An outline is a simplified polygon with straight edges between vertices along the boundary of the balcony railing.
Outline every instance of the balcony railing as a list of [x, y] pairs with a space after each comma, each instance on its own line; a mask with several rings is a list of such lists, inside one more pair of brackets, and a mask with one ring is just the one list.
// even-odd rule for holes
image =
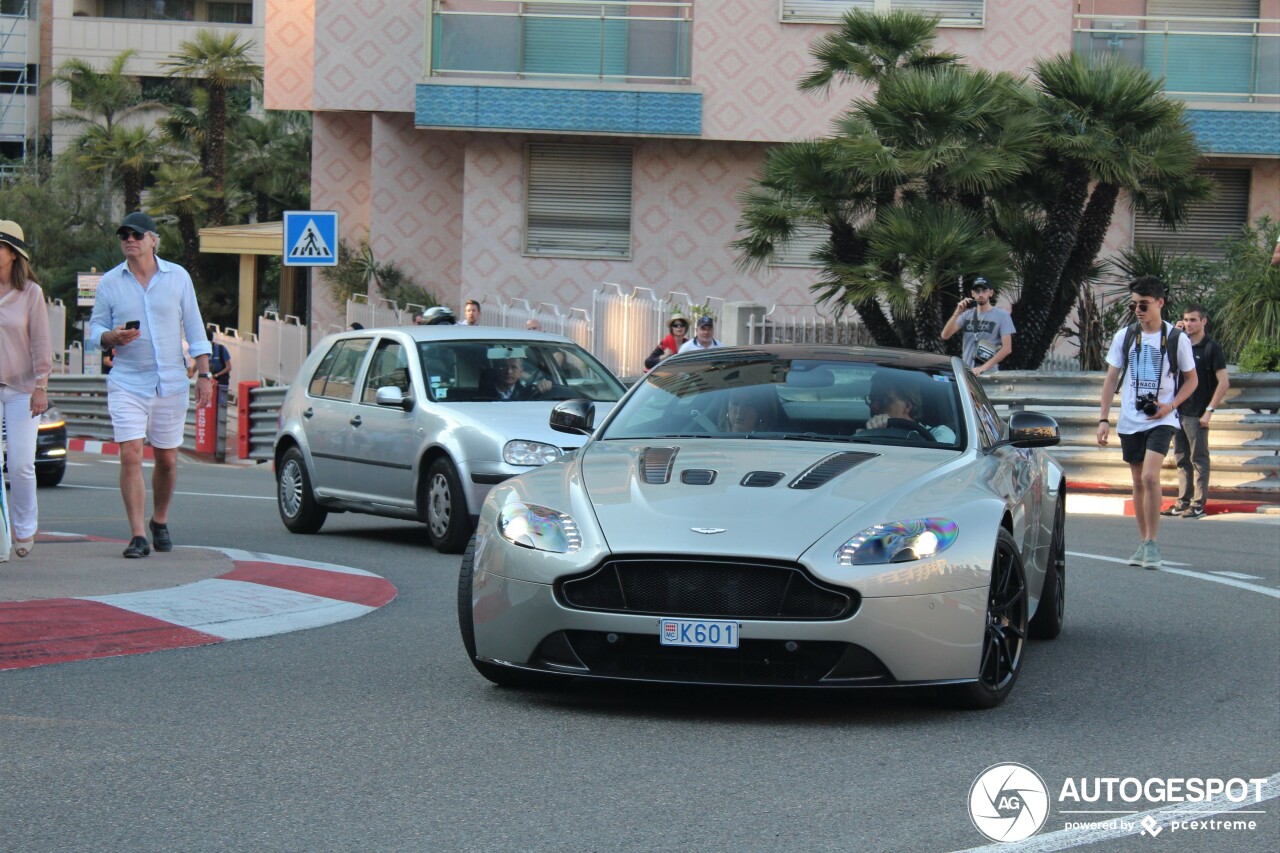
[[1133, 16], [1104, 14], [1097, 12], [1075, 15], [1074, 51], [1087, 56], [1117, 55], [1146, 68], [1155, 76], [1164, 79], [1166, 94], [1188, 101], [1210, 101], [1263, 104], [1280, 107], [1280, 19]]
[[485, 77], [502, 80], [530, 79], [619, 83], [654, 83], [681, 84], [690, 82], [690, 44], [693, 4], [689, 2], [628, 2], [616, 0], [432, 0], [429, 76]]

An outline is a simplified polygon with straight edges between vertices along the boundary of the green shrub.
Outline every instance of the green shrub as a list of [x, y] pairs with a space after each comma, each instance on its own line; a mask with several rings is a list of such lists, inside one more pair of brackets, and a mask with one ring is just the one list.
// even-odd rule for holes
[[1241, 353], [1238, 364], [1240, 370], [1247, 373], [1280, 372], [1280, 341], [1266, 340], [1259, 338], [1255, 338], [1244, 347]]

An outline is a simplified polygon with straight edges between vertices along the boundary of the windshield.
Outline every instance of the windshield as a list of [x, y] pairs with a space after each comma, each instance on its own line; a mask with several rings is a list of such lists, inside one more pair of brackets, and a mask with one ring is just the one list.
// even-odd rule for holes
[[867, 362], [835, 359], [792, 360], [755, 352], [712, 360], [662, 362], [643, 378], [641, 385], [607, 424], [601, 439], [641, 439], [719, 437], [914, 445], [957, 449], [963, 445], [964, 435], [955, 375], [947, 370], [910, 370]]
[[616, 402], [625, 391], [621, 383], [586, 351], [572, 343], [532, 341], [469, 341], [419, 342], [418, 351], [431, 399], [436, 402], [489, 402], [584, 399], [600, 402]]

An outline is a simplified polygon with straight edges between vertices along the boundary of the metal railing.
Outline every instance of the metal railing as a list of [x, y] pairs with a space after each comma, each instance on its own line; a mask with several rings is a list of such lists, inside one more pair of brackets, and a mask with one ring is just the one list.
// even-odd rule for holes
[[1165, 81], [1165, 93], [1185, 100], [1261, 103], [1280, 106], [1280, 19], [1197, 17], [1162, 17], [1106, 13], [1107, 6], [1122, 9], [1121, 5], [1099, 0], [1089, 14], [1074, 14], [1074, 52], [1087, 56], [1113, 55], [1142, 66]]
[[853, 315], [843, 312], [833, 316], [822, 315], [813, 305], [785, 305], [776, 305], [762, 317], [752, 316], [747, 319], [748, 344], [814, 343], [874, 346], [874, 340], [861, 323]]
[[484, 76], [502, 79], [536, 79], [611, 82], [688, 83], [691, 79], [690, 62], [693, 2], [632, 2], [628, 0], [432, 0], [428, 46], [428, 76]]

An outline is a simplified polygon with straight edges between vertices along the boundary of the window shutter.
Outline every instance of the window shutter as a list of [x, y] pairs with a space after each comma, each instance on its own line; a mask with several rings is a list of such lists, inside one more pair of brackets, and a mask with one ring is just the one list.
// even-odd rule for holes
[[984, 21], [984, 0], [891, 0], [891, 5], [894, 10], [911, 10], [927, 15], [937, 15], [941, 17], [941, 26], [982, 26]]
[[1186, 222], [1176, 231], [1168, 230], [1157, 220], [1135, 210], [1134, 229], [1134, 243], [1156, 246], [1173, 253], [1193, 252], [1201, 257], [1221, 259], [1225, 254], [1221, 243], [1225, 238], [1237, 236], [1248, 219], [1249, 196], [1251, 173], [1250, 169], [1232, 169], [1223, 168], [1202, 170], [1219, 185], [1216, 200], [1191, 206]]
[[821, 263], [813, 259], [813, 254], [823, 247], [830, 239], [829, 233], [826, 229], [814, 226], [797, 228], [795, 236], [788, 244], [777, 251], [771, 261], [771, 266], [806, 267], [820, 267]]
[[528, 148], [525, 253], [529, 255], [574, 256], [629, 258], [631, 253], [632, 150], [628, 147], [569, 145], [533, 143]]
[[781, 17], [782, 22], [806, 22], [835, 23], [847, 12], [856, 9], [885, 12], [901, 9], [917, 11], [923, 14], [941, 16], [941, 26], [982, 26], [984, 17], [984, 0], [782, 0]]

